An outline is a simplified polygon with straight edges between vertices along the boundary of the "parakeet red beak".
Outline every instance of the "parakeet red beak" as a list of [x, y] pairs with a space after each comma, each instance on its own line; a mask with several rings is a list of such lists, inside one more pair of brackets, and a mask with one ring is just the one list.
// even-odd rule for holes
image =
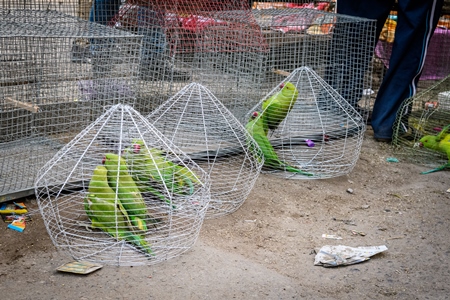
[[255, 112], [252, 113], [252, 118], [254, 118], [258, 117], [259, 113], [255, 111]]
[[285, 85], [284, 83], [281, 83], [280, 86], [281, 90]]
[[132, 151], [136, 154], [138, 154], [140, 151], [141, 146], [138, 144], [134, 144], [133, 147], [134, 151]]
[[422, 142], [420, 142], [418, 143], [419, 147], [423, 147], [424, 146]]
[[103, 157], [102, 162], [102, 164], [105, 164], [106, 158], [107, 157]]

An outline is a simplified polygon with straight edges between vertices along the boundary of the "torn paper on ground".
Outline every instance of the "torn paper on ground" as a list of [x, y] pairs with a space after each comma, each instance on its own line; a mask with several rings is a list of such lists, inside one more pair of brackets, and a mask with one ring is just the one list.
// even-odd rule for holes
[[387, 250], [387, 247], [384, 245], [379, 246], [359, 247], [352, 247], [341, 245], [334, 246], [328, 245], [324, 245], [315, 256], [314, 266], [315, 265], [327, 267], [334, 267], [342, 265], [347, 265], [359, 263], [370, 259], [370, 257], [374, 255], [382, 252]]

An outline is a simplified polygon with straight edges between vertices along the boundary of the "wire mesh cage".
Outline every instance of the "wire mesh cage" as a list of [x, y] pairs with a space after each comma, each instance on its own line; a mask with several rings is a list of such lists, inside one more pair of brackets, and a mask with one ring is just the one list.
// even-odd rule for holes
[[119, 28], [144, 35], [141, 69], [140, 74], [141, 82], [140, 95], [153, 103], [156, 107], [176, 93], [189, 82], [198, 82], [208, 87], [241, 122], [246, 111], [256, 103], [256, 99], [262, 96], [260, 88], [264, 59], [267, 48], [259, 27], [252, 14], [247, 0], [229, 1], [204, 0], [198, 1], [177, 0], [171, 1], [155, 1], [131, 0], [122, 6], [112, 23]]
[[179, 255], [192, 247], [198, 236], [209, 201], [209, 182], [207, 174], [202, 169], [161, 134], [139, 113], [130, 106], [118, 104], [113, 106], [88, 126], [71, 141], [61, 149], [39, 170], [36, 181], [36, 195], [40, 210], [48, 232], [53, 242], [58, 249], [68, 252], [74, 259], [91, 261], [114, 265], [137, 265], [154, 264]]
[[[427, 48], [426, 56], [420, 79], [417, 85], [417, 90], [422, 91], [430, 88], [444, 78], [450, 73], [450, 15], [444, 13], [440, 18], [437, 26]], [[385, 74], [389, 68], [389, 60], [391, 55], [394, 42], [395, 32], [397, 25], [397, 11], [392, 9], [384, 25], [374, 52], [373, 91], [371, 98], [375, 99]]]
[[78, 17], [87, 20], [89, 16], [89, 12], [92, 4], [92, 0], [64, 0], [60, 1], [48, 0], [6, 0], [0, 2], [0, 8], [4, 9], [19, 10], [47, 11], [55, 11], [69, 15], [74, 17]]
[[296, 69], [261, 100], [248, 114], [249, 122], [247, 127], [263, 150], [265, 158], [263, 171], [282, 177], [293, 179], [308, 179], [329, 178], [348, 174], [353, 168], [359, 156], [365, 129], [365, 122], [361, 115], [335, 90], [310, 67], [301, 67]]
[[421, 143], [421, 139], [425, 136], [437, 136], [446, 126], [450, 124], [450, 75], [431, 87], [418, 93], [414, 96], [404, 101], [398, 112], [394, 127], [393, 141], [397, 154], [405, 160], [426, 166], [436, 167], [444, 164], [449, 161], [448, 153], [438, 151], [425, 147]]
[[369, 106], [370, 96], [366, 91], [371, 89], [373, 48], [375, 41], [376, 21], [362, 18], [354, 17], [308, 8], [285, 8], [283, 9], [270, 9], [252, 10], [255, 18], [261, 28], [263, 36], [269, 48], [266, 58], [263, 89], [265, 93], [271, 90], [275, 84], [283, 80], [287, 74], [300, 67], [306, 66], [312, 69], [327, 82], [347, 101], [353, 106], [361, 111]]
[[211, 91], [199, 83], [191, 83], [185, 87], [155, 110], [147, 117], [154, 125], [158, 129], [180, 149], [186, 153], [193, 160], [208, 173], [211, 183], [211, 200], [206, 214], [207, 218], [219, 217], [236, 211], [244, 202], [251, 191], [260, 172], [262, 165], [258, 148], [248, 134], [244, 127]]
[[[32, 193], [34, 177], [38, 169], [60, 148], [103, 112], [103, 106], [116, 103], [136, 103], [135, 86], [142, 37], [96, 24], [92, 24], [78, 18], [56, 11], [0, 9], [0, 99], [0, 201], [17, 198]], [[89, 40], [99, 45], [93, 52], [88, 63], [83, 63], [79, 56], [72, 51], [76, 41], [82, 39]]]

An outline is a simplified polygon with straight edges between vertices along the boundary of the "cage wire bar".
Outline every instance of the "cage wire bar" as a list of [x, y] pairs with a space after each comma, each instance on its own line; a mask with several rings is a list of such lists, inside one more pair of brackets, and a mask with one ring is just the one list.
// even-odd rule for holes
[[147, 117], [154, 126], [209, 174], [210, 180], [211, 198], [206, 217], [211, 218], [222, 216], [234, 212], [244, 203], [252, 189], [259, 175], [262, 165], [260, 150], [248, 133], [243, 125], [238, 120], [209, 89], [198, 83], [190, 83], [155, 110]]
[[[198, 82], [209, 88], [214, 95], [220, 99], [229, 110], [243, 122], [245, 111], [251, 107], [260, 96], [260, 88], [264, 58], [267, 48], [259, 27], [253, 16], [247, 0], [229, 1], [218, 1], [208, 0], [192, 1], [182, 0], [160, 1], [131, 0], [123, 5], [112, 23], [116, 27], [133, 32], [138, 32], [144, 34], [144, 48], [154, 50], [148, 51], [144, 49], [141, 73], [140, 97], [148, 99], [157, 107], [176, 93], [189, 82]], [[155, 40], [156, 35], [159, 39]]]
[[[301, 67], [296, 69], [263, 98], [248, 114], [249, 121], [253, 119], [254, 112], [258, 112], [263, 121], [250, 125], [250, 130], [260, 135], [264, 134], [271, 144], [262, 144], [266, 148], [272, 147], [275, 154], [282, 163], [278, 163], [274, 160], [266, 159], [262, 171], [276, 176], [291, 179], [322, 179], [336, 177], [349, 174], [358, 160], [366, 127], [363, 117], [334, 89], [310, 67]], [[267, 132], [256, 132], [257, 125], [264, 128], [267, 123]], [[283, 103], [287, 103], [291, 108], [283, 113]], [[289, 93], [286, 88], [294, 92]], [[272, 109], [272, 105], [277, 107]]]
[[197, 239], [209, 201], [209, 182], [207, 174], [195, 163], [160, 133], [138, 112], [128, 105], [118, 104], [109, 108], [61, 149], [39, 170], [36, 180], [36, 198], [47, 230], [56, 247], [76, 259], [121, 266], [128, 265], [147, 265], [156, 264], [179, 255], [192, 247]]
[[394, 126], [393, 143], [396, 154], [403, 160], [430, 167], [436, 167], [448, 162], [449, 158], [446, 153], [437, 151], [420, 146], [420, 139], [426, 135], [437, 135], [446, 126], [450, 123], [450, 74], [430, 88], [423, 90], [412, 97], [405, 100], [398, 112]]
[[283, 9], [270, 9], [252, 10], [256, 20], [260, 26], [264, 37], [269, 46], [269, 50], [266, 57], [263, 89], [266, 94], [295, 69], [304, 66], [310, 68], [326, 81], [347, 101], [361, 112], [368, 106], [369, 96], [364, 91], [371, 89], [372, 55], [371, 50], [375, 41], [375, 20], [354, 17], [318, 10], [306, 8], [287, 8]]
[[[119, 103], [127, 103], [137, 106], [135, 91], [142, 37], [95, 23], [90, 23], [85, 20], [54, 10], [6, 9], [1, 7], [0, 12], [0, 169], [0, 201], [6, 201], [32, 194], [34, 177], [38, 169], [59, 149], [104, 111], [104, 106]], [[72, 51], [74, 46], [79, 40], [89, 41], [97, 47], [88, 49], [91, 54], [87, 60]]]

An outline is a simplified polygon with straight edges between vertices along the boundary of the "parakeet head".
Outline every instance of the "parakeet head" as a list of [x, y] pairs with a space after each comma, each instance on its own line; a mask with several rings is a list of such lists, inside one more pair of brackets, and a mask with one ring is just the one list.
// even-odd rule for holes
[[279, 87], [283, 86], [282, 87], [281, 91], [283, 95], [290, 97], [297, 98], [298, 94], [298, 91], [295, 85], [290, 82], [286, 82]]
[[139, 144], [133, 144], [133, 152], [136, 154], [140, 153], [141, 147], [141, 145]]
[[422, 137], [419, 141], [419, 147], [422, 147], [429, 148], [435, 144], [436, 144], [436, 136], [427, 135], [427, 136]]
[[107, 153], [103, 158], [102, 163], [103, 165], [107, 164], [108, 161], [111, 161], [112, 158], [110, 153]]
[[290, 82], [286, 82], [284, 85], [285, 88], [290, 90], [294, 90], [296, 89], [295, 85]]
[[247, 124], [246, 125], [247, 129], [252, 128], [254, 124], [258, 123], [261, 117], [260, 113], [256, 111], [254, 111], [251, 115], [249, 120]]
[[103, 157], [102, 163], [106, 165], [109, 164], [117, 164], [118, 161], [121, 165], [126, 165], [126, 164], [123, 158], [120, 156], [116, 154], [112, 153], [106, 153], [104, 159]]
[[102, 166], [98, 165], [100, 166], [97, 166], [94, 170], [94, 175], [105, 175], [106, 177], [107, 171], [106, 167]]

